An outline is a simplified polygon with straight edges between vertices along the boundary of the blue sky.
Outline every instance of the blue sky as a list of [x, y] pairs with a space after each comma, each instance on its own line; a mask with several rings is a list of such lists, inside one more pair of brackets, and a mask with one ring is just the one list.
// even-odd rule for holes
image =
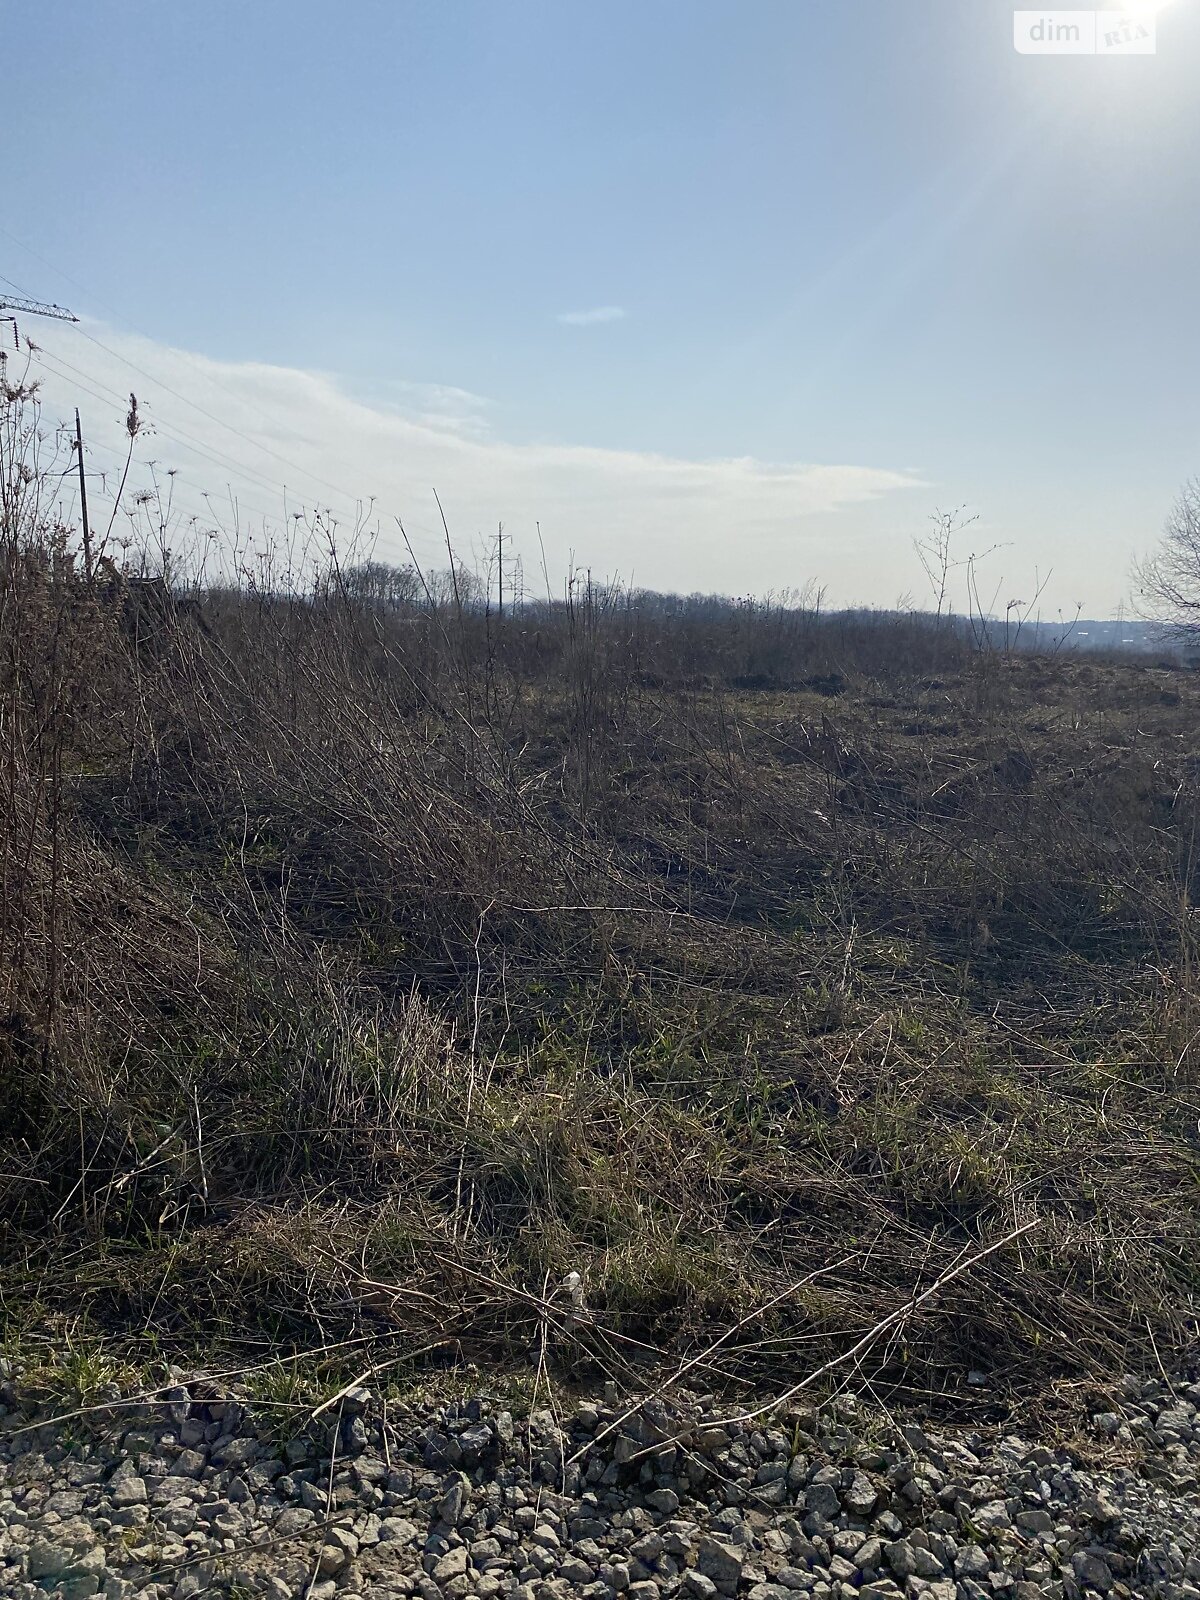
[[431, 474], [465, 544], [501, 520], [527, 554], [539, 520], [555, 566], [577, 559], [660, 587], [753, 590], [824, 580], [834, 600], [890, 603], [923, 583], [910, 543], [934, 505], [970, 504], [1006, 597], [1053, 567], [1048, 604], [1109, 613], [1127, 589], [1130, 555], [1150, 545], [1182, 480], [1200, 470], [1197, 289], [1200, 255], [1200, 0], [1177, 0], [1159, 15], [1156, 57], [1110, 59], [1022, 57], [1012, 49], [1012, 7], [985, 0], [739, 0], [726, 3], [415, 3], [115, 4], [5, 7], [3, 21], [8, 197], [0, 223], [0, 274], [85, 316], [84, 329], [24, 325], [45, 348], [48, 410], [83, 400], [99, 450], [115, 445], [116, 395], [137, 387], [161, 429], [152, 454], [185, 462], [180, 493], [233, 489], [261, 513], [322, 482], [376, 498], [384, 552], [395, 548], [394, 514], [432, 541]]

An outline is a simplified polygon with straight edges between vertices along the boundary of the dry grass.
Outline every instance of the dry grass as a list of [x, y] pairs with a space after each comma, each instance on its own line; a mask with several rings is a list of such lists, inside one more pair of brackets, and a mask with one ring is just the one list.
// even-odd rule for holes
[[[406, 1382], [432, 1364], [545, 1365], [569, 1377], [610, 1371], [630, 1381], [700, 1353], [705, 1382], [785, 1386], [855, 1340], [954, 1263], [1037, 1218], [1039, 1223], [864, 1352], [858, 1377], [947, 1405], [967, 1405], [966, 1371], [983, 1368], [997, 1392], [1042, 1393], [1164, 1355], [1190, 1334], [1200, 1256], [1195, 889], [1197, 691], [1190, 676], [1150, 664], [970, 654], [952, 632], [914, 619], [818, 617], [812, 609], [673, 603], [574, 586], [565, 602], [499, 618], [480, 606], [372, 599], [328, 563], [312, 578], [169, 596], [86, 584], [46, 506], [25, 396], [10, 391], [4, 428], [0, 624], [3, 878], [0, 923], [0, 1304], [10, 1339], [60, 1327], [136, 1356], [194, 1351], [233, 1362], [362, 1340], [383, 1359], [406, 1351]], [[558, 1286], [570, 1270], [583, 1275], [584, 1316]]]

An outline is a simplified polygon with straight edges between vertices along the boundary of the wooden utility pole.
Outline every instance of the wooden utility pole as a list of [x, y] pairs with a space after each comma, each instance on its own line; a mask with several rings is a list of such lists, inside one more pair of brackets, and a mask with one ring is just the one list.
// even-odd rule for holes
[[82, 533], [84, 550], [85, 572], [86, 581], [90, 584], [92, 580], [92, 554], [86, 492], [86, 481], [80, 414], [77, 406], [75, 412], [77, 461], [81, 503]]
[[497, 537], [498, 598], [498, 617], [503, 618], [503, 524], [499, 522]]

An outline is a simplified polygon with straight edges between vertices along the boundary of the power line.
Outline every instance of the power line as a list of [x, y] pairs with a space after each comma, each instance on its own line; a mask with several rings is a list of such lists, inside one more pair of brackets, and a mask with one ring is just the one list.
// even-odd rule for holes
[[27, 290], [3, 274], [0, 274], [0, 280], [9, 286], [15, 293], [24, 295], [28, 293]]
[[[282, 528], [307, 512], [289, 512], [287, 508], [287, 487], [264, 477], [255, 470], [218, 451], [213, 451], [181, 429], [177, 435], [155, 417], [151, 423], [156, 435], [238, 477], [251, 480], [272, 493], [281, 492], [282, 505], [274, 512], [248, 501], [227, 481], [224, 494], [205, 489], [199, 479], [193, 482], [185, 477], [181, 489], [202, 501], [203, 511], [194, 505], [187, 514], [198, 520], [205, 519], [216, 525], [219, 531], [228, 531], [222, 520], [228, 513], [236, 517], [245, 512], [262, 518], [265, 523], [275, 522]], [[61, 382], [73, 385], [103, 404], [114, 404], [126, 409], [127, 398], [92, 374], [83, 372], [59, 356], [38, 347], [34, 358]], [[127, 454], [102, 441], [94, 440], [87, 445], [88, 450], [101, 449], [123, 468]], [[430, 552], [440, 553], [440, 546], [431, 539], [418, 537], [415, 542]], [[139, 475], [150, 468], [151, 463], [135, 462]], [[361, 526], [361, 517], [356, 516], [354, 527]], [[179, 469], [163, 468], [168, 472], [175, 471], [178, 482]], [[232, 503], [226, 507], [226, 494], [232, 498]]]
[[[202, 442], [175, 423], [160, 423], [156, 412], [152, 418], [151, 424], [156, 432], [185, 448], [192, 449], [217, 465], [222, 465], [273, 490], [286, 487], [260, 473], [256, 468], [239, 461], [208, 442]], [[90, 383], [107, 392], [108, 398], [126, 408], [127, 398], [110, 387], [101, 379], [74, 366], [57, 352], [52, 355], [39, 347], [38, 356], [49, 360], [52, 370], [56, 365], [75, 375], [79, 379]], [[141, 373], [139, 368], [133, 367], [133, 371]]]
[[[59, 358], [47, 358], [46, 352], [39, 350], [40, 364], [46, 366], [53, 375], [68, 383], [73, 382], [93, 398], [105, 404], [115, 403], [127, 408], [127, 397], [121, 395], [90, 375], [85, 374]], [[242, 477], [257, 481], [258, 485], [273, 491], [281, 486], [261, 477], [254, 470], [228, 458], [215, 455], [199, 443], [185, 435], [177, 436], [159, 423], [156, 417], [151, 425], [157, 435], [225, 470], [233, 470]], [[61, 366], [74, 377], [70, 378], [57, 369]]]
[[[80, 334], [114, 359], [122, 361], [138, 374], [189, 406], [207, 419], [235, 434], [240, 439], [244, 439], [244, 435], [234, 426], [173, 388], [163, 380], [146, 371], [127, 357], [120, 355], [81, 327]], [[298, 472], [340, 496], [353, 500], [360, 498], [349, 494], [346, 490], [289, 460], [260, 441], [254, 441], [254, 446], [291, 470]], [[238, 403], [244, 403], [235, 394]]]
[[[172, 493], [177, 502], [182, 493], [197, 494], [203, 499], [210, 499], [212, 491], [203, 489], [198, 478], [191, 478], [179, 467], [167, 467], [157, 461], [139, 461], [133, 463], [139, 473], [139, 482], [143, 482], [145, 474], [155, 486], [155, 492]], [[88, 446], [88, 455], [97, 450], [111, 457], [120, 466], [125, 466], [125, 453], [92, 439]], [[237, 505], [259, 517], [278, 518], [278, 510], [266, 510], [261, 506], [255, 506], [238, 494]], [[112, 478], [112, 468], [94, 470], [93, 477]], [[157, 478], [168, 478], [169, 482], [165, 489]], [[155, 467], [161, 470], [155, 478]]]
[[[295, 514], [287, 510], [289, 495], [288, 486], [268, 477], [257, 469], [231, 456], [209, 441], [202, 441], [174, 422], [161, 420], [157, 412], [151, 412], [151, 424], [156, 434], [199, 456], [216, 466], [273, 493], [281, 493], [284, 502], [282, 512], [260, 514], [280, 516], [284, 520]], [[63, 368], [95, 398], [120, 405], [123, 411], [127, 408], [127, 397], [109, 386], [102, 379], [75, 366], [56, 351], [52, 354], [38, 346], [37, 359], [64, 382], [71, 382], [58, 368]], [[370, 503], [359, 500], [352, 507], [322, 507], [316, 502], [309, 503], [312, 511], [329, 510], [340, 524], [357, 528], [362, 527], [373, 510]], [[425, 547], [428, 553], [440, 553], [440, 544], [433, 537], [417, 536], [415, 542]], [[374, 507], [374, 516], [381, 520], [383, 512]], [[107, 352], [119, 361], [125, 360], [116, 352]], [[105, 392], [97, 395], [97, 388]]]
[[[51, 357], [39, 347], [36, 353], [40, 364], [46, 366], [52, 374], [66, 383], [72, 383], [102, 403], [115, 403], [125, 407], [127, 399], [92, 375], [83, 373], [58, 357]], [[196, 453], [213, 464], [252, 479], [258, 479], [259, 486], [274, 491], [285, 487], [261, 477], [252, 468], [246, 467], [231, 458], [214, 456], [205, 447], [187, 435], [176, 437], [158, 424], [156, 419], [152, 424], [156, 434], [188, 451]], [[266, 518], [278, 518], [281, 523], [287, 520], [286, 504], [281, 510], [267, 511], [244, 502], [239, 495], [246, 508]], [[93, 441], [88, 444], [88, 450], [100, 449], [113, 456], [116, 461], [123, 464], [126, 458], [124, 453], [100, 441]], [[211, 491], [201, 491], [198, 484], [193, 486], [199, 494], [211, 499]], [[74, 378], [67, 378], [57, 367], [64, 367]]]
[[[352, 525], [358, 529], [374, 506], [374, 500], [368, 502], [284, 456], [258, 439], [249, 439], [231, 424], [119, 352], [115, 351], [81, 327], [79, 333], [111, 358], [119, 362], [209, 420], [235, 434], [239, 440], [262, 452], [289, 469], [333, 492], [354, 507]], [[272, 491], [283, 489], [286, 514], [287, 484], [280, 484], [222, 452], [217, 446], [202, 444], [182, 428], [176, 426], [173, 432], [159, 425], [156, 418], [154, 424], [157, 431], [184, 449], [189, 449], [215, 464]], [[224, 384], [188, 351], [175, 352], [215, 387], [227, 394], [239, 404], [257, 413], [269, 424], [271, 420], [261, 408]], [[0, 225], [0, 236], [5, 237], [93, 300], [91, 292], [76, 279], [7, 229]], [[107, 388], [103, 381], [81, 372], [56, 353], [54, 359], [80, 379]], [[153, 344], [153, 340], [109, 306], [110, 312], [140, 337]], [[434, 536], [418, 536], [416, 542], [431, 551], [441, 548]], [[20, 287], [0, 273], [0, 278], [16, 291]], [[124, 397], [118, 397], [111, 389], [107, 392], [124, 407]], [[302, 440], [304, 444], [316, 448], [312, 441]], [[376, 509], [375, 516], [383, 515]]]
[[[181, 469], [165, 466], [155, 461], [133, 463], [139, 474], [139, 484], [149, 478], [154, 493], [170, 499], [177, 508], [186, 511], [182, 496], [195, 496], [205, 503], [205, 510], [201, 514], [211, 517], [215, 514], [211, 505], [206, 504], [213, 496], [213, 491], [205, 490], [198, 479], [192, 479]], [[278, 511], [270, 511], [246, 500], [239, 494], [236, 498], [237, 510], [250, 513], [267, 521], [283, 521]], [[110, 457], [123, 468], [126, 458], [124, 453], [102, 442], [93, 440], [86, 447], [89, 455], [98, 450]], [[105, 479], [113, 475], [113, 469], [94, 470], [90, 476]], [[159, 478], [155, 478], [154, 470], [157, 465], [160, 469]], [[160, 478], [167, 478], [170, 482], [164, 486]]]
[[0, 311], [11, 311], [40, 316], [75, 323], [79, 320], [73, 313], [56, 304], [43, 302], [17, 294], [0, 297]]
[[[150, 424], [155, 434], [199, 456], [217, 466], [272, 492], [282, 491], [284, 499], [283, 511], [275, 514], [287, 518], [287, 485], [268, 478], [256, 469], [199, 440], [173, 423], [160, 421], [157, 413], [152, 413]], [[63, 382], [72, 382], [67, 373], [93, 397], [104, 403], [114, 403], [127, 410], [127, 397], [108, 386], [103, 380], [74, 366], [56, 352], [52, 355], [39, 346], [37, 353], [38, 361]], [[353, 525], [358, 526], [363, 520], [362, 510], [356, 507], [353, 517]], [[345, 522], [351, 519], [343, 508], [340, 520]], [[339, 507], [324, 508], [334, 513]]]
[[0, 234], [8, 239], [52, 271], [57, 273], [67, 282], [85, 294], [90, 293], [84, 286], [43, 255], [2, 226], [0, 226]]
[[[107, 354], [118, 360], [124, 361], [130, 368], [192, 408], [210, 420], [236, 434], [240, 438], [244, 437], [232, 425], [173, 388], [163, 380], [146, 371], [128, 358], [113, 351], [85, 329], [80, 328], [79, 332]], [[352, 502], [356, 502], [360, 497], [350, 494], [342, 487], [331, 483], [309, 469], [291, 461], [260, 441], [255, 441], [255, 447], [277, 460], [282, 464]], [[211, 382], [240, 404], [247, 404], [269, 423], [270, 419], [261, 409], [250, 403], [223, 384], [204, 368], [199, 361], [187, 351], [177, 352]], [[75, 284], [85, 294], [89, 294], [86, 289], [62, 270], [51, 263], [6, 229], [0, 228], [0, 232], [37, 259], [41, 259], [67, 281]], [[152, 343], [148, 335], [139, 331], [117, 312], [118, 318], [141, 337]], [[316, 448], [312, 441], [303, 440], [310, 448]]]
[[[239, 439], [245, 439], [243, 435], [219, 418], [215, 417], [186, 396], [180, 395], [162, 380], [140, 368], [128, 358], [112, 350], [81, 326], [77, 331], [103, 351], [115, 359], [122, 362], [140, 375], [181, 399], [208, 418], [228, 427], [238, 435]], [[259, 406], [223, 383], [187, 350], [177, 349], [173, 352], [186, 361], [203, 377], [216, 388], [252, 411], [260, 417], [270, 426], [273, 419]], [[76, 280], [42, 256], [7, 230], [0, 227], [0, 234], [8, 238], [62, 276], [85, 294], [89, 294], [88, 290]], [[349, 495], [347, 491], [328, 484], [322, 479], [296, 464], [292, 463], [281, 456], [276, 456], [282, 463], [319, 483], [324, 487], [333, 487], [336, 493], [357, 502], [360, 497]], [[139, 329], [113, 308], [105, 305], [102, 300], [98, 304], [133, 332], [151, 344], [155, 343], [151, 336]], [[0, 280], [6, 283], [17, 293], [24, 293], [20, 286], [1, 273]], [[262, 449], [268, 454], [277, 455], [270, 448], [257, 441], [253, 441], [254, 447]], [[311, 440], [302, 439], [301, 443], [314, 447]], [[78, 322], [77, 317], [71, 320]]]
[[[74, 314], [59, 305], [42, 301], [25, 295], [14, 285], [15, 294], [0, 295], [0, 313], [15, 313], [11, 315], [0, 315], [0, 323], [11, 322], [15, 347], [20, 349], [20, 336], [16, 313], [75, 323], [79, 320]], [[84, 516], [86, 530], [86, 505]]]

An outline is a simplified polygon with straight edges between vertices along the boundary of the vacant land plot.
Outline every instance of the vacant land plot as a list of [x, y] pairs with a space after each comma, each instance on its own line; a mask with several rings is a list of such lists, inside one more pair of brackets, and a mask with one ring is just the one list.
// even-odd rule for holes
[[[326, 1379], [373, 1347], [401, 1386], [467, 1361], [515, 1374], [627, 1379], [698, 1355], [707, 1383], [782, 1387], [858, 1345], [857, 1378], [971, 1414], [1010, 1393], [1070, 1406], [1080, 1380], [1165, 1363], [1190, 1337], [1200, 1255], [1196, 953], [1197, 679], [1164, 663], [981, 653], [919, 619], [819, 617], [799, 608], [655, 601], [575, 585], [566, 601], [499, 617], [478, 607], [374, 604], [329, 565], [303, 594], [281, 583], [172, 601], [153, 586], [87, 583], [52, 525], [14, 512], [2, 567], [3, 1025], [0, 1035], [0, 1290], [9, 1342], [72, 1338], [81, 1388], [115, 1361], [309, 1352]], [[870, 1340], [868, 1331], [1000, 1240], [1007, 1241]]]

